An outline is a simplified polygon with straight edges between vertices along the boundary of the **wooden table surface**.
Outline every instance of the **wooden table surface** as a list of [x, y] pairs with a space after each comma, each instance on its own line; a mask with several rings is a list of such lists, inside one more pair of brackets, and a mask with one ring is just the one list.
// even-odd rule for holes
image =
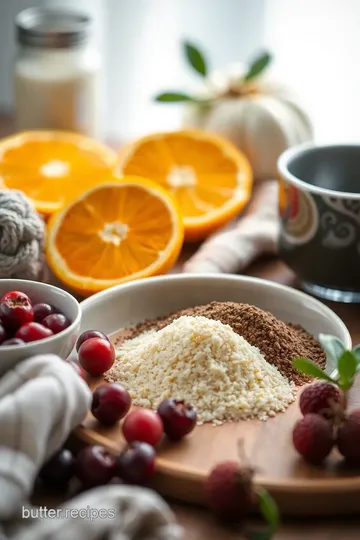
[[[333, 519], [285, 520], [276, 535], [276, 540], [298, 540], [306, 538], [313, 540], [360, 540], [360, 518], [333, 518]], [[242, 536], [238, 531], [229, 531], [215, 522], [212, 516], [205, 510], [196, 507], [169, 501], [171, 506], [179, 521], [185, 527], [185, 540], [241, 540]], [[278, 259], [268, 259], [257, 262], [246, 272], [251, 275], [268, 279], [294, 287], [298, 286], [292, 273]], [[360, 305], [350, 305], [330, 303], [326, 303], [342, 318], [351, 333], [354, 344], [360, 342]], [[35, 502], [50, 507], [63, 502], [46, 493], [35, 494]], [[7, 135], [12, 131], [12, 124], [10, 116], [0, 114], [0, 137]], [[186, 259], [193, 249], [187, 247], [182, 254], [182, 260]], [[179, 267], [173, 270], [178, 271]]]

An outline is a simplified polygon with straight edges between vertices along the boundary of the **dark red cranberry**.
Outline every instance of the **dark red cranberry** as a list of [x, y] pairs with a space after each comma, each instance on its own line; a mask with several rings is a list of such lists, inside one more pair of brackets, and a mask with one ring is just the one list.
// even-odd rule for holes
[[33, 306], [34, 317], [34, 321], [37, 322], [41, 323], [47, 316], [52, 314], [56, 311], [54, 307], [49, 304], [45, 303], [38, 303]]
[[100, 485], [107, 484], [116, 473], [117, 458], [113, 455], [106, 451], [105, 447], [99, 446], [93, 446], [91, 447], [86, 447], [78, 454], [75, 466], [76, 475], [85, 487], [92, 487]]
[[18, 338], [11, 338], [9, 339], [4, 341], [1, 345], [2, 346], [11, 346], [22, 345], [26, 343], [22, 340], [23, 339]]
[[80, 347], [78, 353], [78, 357], [80, 364], [91, 376], [96, 377], [100, 376], [111, 368], [115, 360], [115, 351], [113, 345], [108, 341], [97, 337], [93, 337], [84, 342]]
[[44, 339], [53, 335], [53, 332], [39, 323], [31, 322], [26, 324], [25, 324], [18, 329], [16, 333], [15, 337], [21, 339], [25, 342], [31, 342]]
[[154, 475], [155, 471], [155, 458], [156, 454], [154, 448], [147, 443], [135, 441], [129, 444], [120, 455], [118, 459], [118, 474], [126, 483], [140, 485], [146, 485]]
[[157, 410], [158, 413], [162, 420], [165, 433], [169, 439], [175, 441], [179, 440], [192, 431], [196, 425], [197, 419], [197, 414], [195, 408], [191, 405], [182, 400], [170, 398], [161, 402]]
[[54, 334], [58, 334], [60, 332], [64, 330], [70, 325], [70, 321], [62, 314], [56, 313], [57, 314], [52, 314], [47, 316], [42, 322], [43, 326], [50, 329]]
[[39, 475], [45, 484], [52, 488], [65, 489], [74, 474], [75, 459], [71, 451], [67, 449], [61, 449], [47, 461], [40, 471]]
[[125, 416], [129, 409], [131, 404], [131, 398], [129, 392], [120, 384], [112, 383], [114, 384], [105, 384], [97, 387], [93, 394], [93, 398], [91, 410], [93, 415], [101, 424], [110, 426], [114, 424], [119, 420]]
[[34, 315], [32, 306], [28, 297], [23, 293], [16, 291], [12, 291], [5, 295], [5, 300], [0, 305], [0, 318], [3, 325], [7, 331], [14, 332], [23, 325], [33, 321]]
[[80, 346], [86, 341], [92, 338], [100, 338], [109, 341], [108, 337], [102, 332], [101, 331], [93, 330], [89, 330], [84, 332], [79, 336], [79, 337], [76, 343], [76, 351], [79, 351]]

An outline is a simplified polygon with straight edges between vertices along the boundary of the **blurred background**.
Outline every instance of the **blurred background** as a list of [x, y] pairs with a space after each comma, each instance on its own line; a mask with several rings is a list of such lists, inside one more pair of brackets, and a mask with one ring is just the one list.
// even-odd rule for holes
[[66, 6], [82, 10], [90, 14], [94, 21], [93, 39], [101, 54], [103, 65], [101, 76], [103, 99], [102, 125], [104, 136], [112, 140], [126, 140], [154, 130], [171, 129], [179, 126], [182, 106], [155, 104], [152, 98], [156, 93], [171, 88], [186, 89], [197, 83], [197, 78], [184, 61], [181, 46], [182, 40], [186, 38], [199, 45], [205, 52], [212, 68], [218, 68], [232, 62], [245, 61], [264, 48], [271, 51], [274, 56], [272, 72], [294, 89], [313, 119], [316, 138], [322, 142], [360, 140], [359, 104], [360, 82], [358, 59], [360, 10], [359, 0], [230, 0], [0, 0], [0, 112], [11, 112], [14, 103], [12, 65], [16, 49], [14, 19], [17, 13], [26, 7], [37, 6]]

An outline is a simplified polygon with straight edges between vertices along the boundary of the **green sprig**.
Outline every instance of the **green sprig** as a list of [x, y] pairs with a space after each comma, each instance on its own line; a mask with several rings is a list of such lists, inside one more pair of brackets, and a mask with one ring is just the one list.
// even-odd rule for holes
[[270, 64], [272, 60], [271, 54], [265, 51], [255, 58], [250, 64], [247, 72], [244, 77], [244, 82], [248, 82], [261, 74]]
[[196, 72], [204, 77], [207, 75], [208, 71], [207, 62], [205, 56], [202, 51], [193, 44], [187, 41], [183, 45], [185, 57], [190, 65]]
[[249, 540], [271, 540], [279, 527], [280, 521], [280, 516], [278, 507], [275, 501], [265, 488], [259, 487], [254, 487], [254, 493], [256, 494], [260, 512], [267, 525], [266, 530], [251, 530], [247, 531], [246, 536]]
[[188, 94], [183, 92], [173, 91], [168, 91], [159, 94], [154, 97], [155, 101], [160, 102], [174, 103], [177, 102], [187, 102], [198, 103], [199, 101], [194, 97]]
[[322, 346], [327, 354], [328, 361], [333, 371], [331, 376], [321, 369], [310, 359], [300, 357], [293, 359], [293, 366], [299, 371], [307, 375], [310, 375], [316, 378], [325, 380], [338, 386], [341, 391], [346, 392], [353, 386], [356, 374], [360, 371], [360, 344], [351, 350], [347, 350], [344, 344], [336, 337], [322, 334], [319, 339]]
[[[207, 77], [209, 70], [208, 62], [204, 53], [195, 45], [189, 41], [185, 41], [182, 45], [185, 58], [187, 62], [196, 73], [202, 77]], [[272, 61], [272, 55], [268, 52], [262, 52], [251, 61], [244, 76], [239, 81], [240, 85], [242, 83], [246, 84], [257, 77], [266, 70]], [[172, 91], [172, 90], [157, 94], [154, 98], [155, 101], [163, 103], [194, 103], [202, 105], [203, 104], [212, 104], [209, 100], [204, 101], [182, 91]]]

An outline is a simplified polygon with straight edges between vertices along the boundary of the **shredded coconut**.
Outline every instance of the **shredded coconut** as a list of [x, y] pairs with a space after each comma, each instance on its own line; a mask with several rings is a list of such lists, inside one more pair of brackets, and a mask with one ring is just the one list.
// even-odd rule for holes
[[236, 420], [254, 418], [265, 420], [279, 412], [284, 412], [288, 406], [295, 398], [295, 386], [291, 383], [273, 366], [268, 363], [258, 349], [250, 344], [242, 337], [234, 332], [230, 326], [201, 316], [182, 316], [160, 330], [147, 332], [133, 339], [125, 341], [117, 350], [116, 363], [106, 375], [107, 380], [124, 384], [130, 393], [135, 405], [155, 409], [164, 398], [173, 397], [186, 400], [196, 408], [200, 422], [212, 422], [219, 425], [226, 420]]

